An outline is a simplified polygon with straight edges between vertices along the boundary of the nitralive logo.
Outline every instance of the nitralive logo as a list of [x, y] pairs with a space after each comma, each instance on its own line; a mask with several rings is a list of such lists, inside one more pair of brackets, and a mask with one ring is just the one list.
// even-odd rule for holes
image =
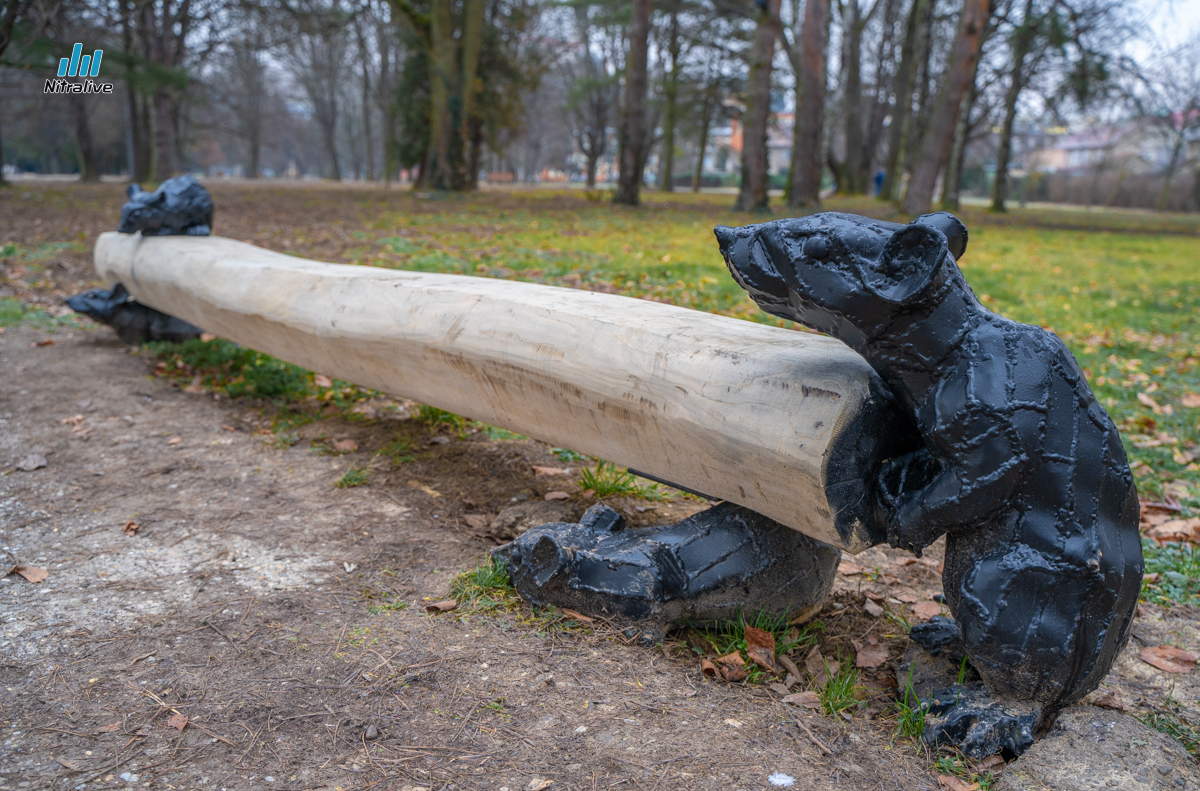
[[92, 79], [75, 82], [63, 78], [93, 78], [98, 76], [104, 50], [96, 49], [92, 55], [82, 55], [82, 44], [75, 43], [70, 58], [60, 58], [57, 79], [46, 79], [44, 89], [44, 94], [69, 94], [74, 93], [97, 94], [112, 94], [113, 87], [112, 83], [100, 83]]

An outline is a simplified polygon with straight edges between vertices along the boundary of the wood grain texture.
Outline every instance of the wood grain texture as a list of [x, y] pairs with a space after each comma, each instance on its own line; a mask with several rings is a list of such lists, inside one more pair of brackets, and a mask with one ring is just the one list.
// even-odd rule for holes
[[691, 490], [748, 507], [819, 540], [856, 553], [881, 539], [882, 527], [869, 485], [881, 460], [880, 435], [899, 435], [893, 404], [862, 357], [834, 339], [619, 296], [502, 280], [312, 262], [218, 237], [146, 237], [105, 232], [95, 246], [95, 268], [108, 283], [119, 281], [140, 301], [231, 340], [325, 374], [429, 404], [623, 465]]

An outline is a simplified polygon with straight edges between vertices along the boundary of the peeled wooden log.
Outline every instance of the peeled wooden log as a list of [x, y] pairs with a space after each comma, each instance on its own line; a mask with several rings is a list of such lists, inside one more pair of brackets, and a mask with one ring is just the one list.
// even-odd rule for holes
[[750, 509], [835, 547], [855, 553], [884, 540], [884, 511], [875, 494], [880, 462], [912, 449], [919, 440], [868, 363], [838, 340], [631, 298], [504, 280], [311, 262], [220, 237], [154, 237], [105, 232], [95, 247], [95, 268], [108, 283], [121, 282], [137, 300], [228, 339], [322, 373], [432, 405], [630, 467], [642, 475]]

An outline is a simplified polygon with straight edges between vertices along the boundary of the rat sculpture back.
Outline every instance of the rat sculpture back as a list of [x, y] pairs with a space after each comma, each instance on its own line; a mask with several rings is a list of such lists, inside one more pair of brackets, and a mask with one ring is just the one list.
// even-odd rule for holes
[[943, 587], [968, 656], [991, 692], [956, 688], [935, 694], [924, 736], [928, 743], [957, 743], [967, 754], [981, 757], [1002, 750], [1020, 754], [1055, 713], [1097, 687], [1128, 638], [1143, 572], [1136, 491], [1118, 432], [1089, 389], [1083, 373], [1061, 340], [1050, 332], [992, 314], [977, 301], [955, 262], [966, 252], [967, 230], [955, 216], [940, 212], [904, 226], [835, 212], [715, 231], [730, 272], [763, 310], [835, 336], [860, 353], [883, 378], [920, 431], [926, 448], [885, 464], [877, 485], [890, 510], [888, 543], [918, 553], [944, 533], [947, 537]]
[[164, 181], [154, 192], [147, 192], [134, 182], [127, 187], [128, 201], [123, 207], [118, 231], [124, 233], [140, 232], [144, 235], [181, 235], [206, 236], [211, 234], [214, 208], [211, 197], [205, 188], [192, 175], [184, 175]]

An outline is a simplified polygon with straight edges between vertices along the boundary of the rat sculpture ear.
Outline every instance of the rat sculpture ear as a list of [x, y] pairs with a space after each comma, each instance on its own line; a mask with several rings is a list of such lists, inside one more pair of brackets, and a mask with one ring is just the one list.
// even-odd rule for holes
[[955, 216], [948, 212], [938, 212], [931, 214], [923, 215], [918, 218], [916, 224], [936, 229], [946, 237], [949, 251], [957, 261], [961, 259], [966, 251], [968, 240], [968, 232], [966, 226]]
[[941, 231], [918, 221], [896, 231], [888, 241], [878, 259], [864, 275], [867, 287], [878, 295], [894, 303], [904, 304], [923, 293], [934, 280], [949, 253], [947, 238]]

